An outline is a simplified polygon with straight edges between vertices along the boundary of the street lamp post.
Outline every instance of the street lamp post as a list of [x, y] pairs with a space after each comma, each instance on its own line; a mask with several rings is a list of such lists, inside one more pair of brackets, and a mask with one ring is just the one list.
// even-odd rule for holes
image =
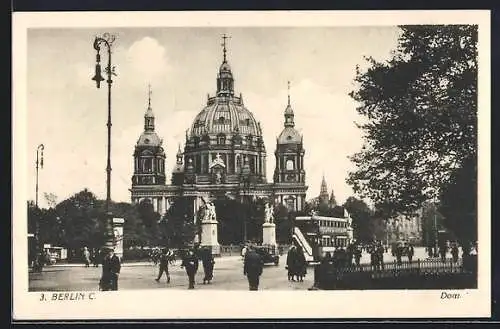
[[312, 250], [313, 254], [314, 270], [313, 276], [314, 274], [314, 281], [313, 286], [308, 290], [315, 290], [319, 289], [319, 271], [320, 271], [318, 262], [320, 261], [320, 257], [319, 248], [320, 242], [319, 244], [320, 237], [319, 224], [316, 220], [314, 210], [311, 214], [311, 219], [312, 227], [314, 231], [313, 246]]
[[42, 246], [40, 245], [41, 241], [40, 236], [40, 218], [38, 218], [39, 213], [38, 202], [39, 180], [39, 169], [43, 169], [43, 158], [44, 144], [39, 144], [36, 151], [36, 188], [35, 205], [37, 217], [35, 219], [35, 254], [38, 262], [39, 262], [38, 266], [43, 266], [39, 260], [40, 255], [41, 257]]
[[437, 217], [437, 203], [435, 199], [434, 200], [434, 221], [435, 239], [435, 250], [434, 255], [435, 257], [438, 256], [439, 240], [438, 234]]
[[94, 49], [97, 51], [95, 73], [94, 77], [92, 78], [96, 83], [97, 88], [100, 88], [100, 83], [106, 79], [102, 78], [100, 61], [101, 61], [100, 55], [101, 45], [103, 45], [107, 48], [108, 62], [104, 72], [107, 74], [108, 94], [108, 109], [107, 132], [107, 163], [106, 170], [107, 176], [106, 187], [107, 189], [105, 211], [106, 209], [106, 229], [107, 233], [105, 246], [114, 247], [114, 235], [112, 227], [112, 214], [110, 210], [111, 196], [111, 116], [111, 94], [112, 76], [115, 75], [115, 68], [111, 63], [111, 49], [112, 45], [115, 40], [115, 36], [105, 32], [101, 37], [96, 37], [93, 44]]
[[43, 169], [43, 158], [44, 144], [40, 144], [37, 148], [36, 168], [36, 197], [35, 204], [37, 209], [38, 207], [38, 197], [39, 185], [38, 181], [39, 175], [39, 168]]

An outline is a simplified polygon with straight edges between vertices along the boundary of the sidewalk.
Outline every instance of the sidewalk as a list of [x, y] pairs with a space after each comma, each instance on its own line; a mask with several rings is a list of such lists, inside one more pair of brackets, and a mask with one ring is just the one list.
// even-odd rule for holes
[[[138, 262], [129, 262], [125, 261], [125, 262], [121, 264], [123, 268], [124, 267], [146, 266], [153, 266], [155, 265], [151, 262], [144, 261]], [[222, 262], [233, 261], [242, 260], [242, 256], [223, 256], [221, 257], [215, 257], [214, 259], [216, 263], [218, 262]], [[85, 264], [81, 263], [63, 263], [59, 264], [49, 265], [46, 267], [85, 267]], [[176, 260], [176, 265], [180, 265], [180, 260]], [[93, 267], [92, 263], [89, 267]]]

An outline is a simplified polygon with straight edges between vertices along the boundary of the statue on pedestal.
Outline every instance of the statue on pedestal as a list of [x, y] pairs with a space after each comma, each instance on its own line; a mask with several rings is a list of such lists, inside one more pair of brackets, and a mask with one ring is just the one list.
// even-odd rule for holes
[[274, 221], [273, 210], [269, 203], [267, 202], [265, 205], [265, 215], [264, 219], [265, 223], [273, 223]]
[[204, 204], [202, 207], [203, 207], [203, 221], [217, 221], [216, 217], [216, 213], [215, 206], [212, 202], [205, 200], [202, 196], [202, 200]]

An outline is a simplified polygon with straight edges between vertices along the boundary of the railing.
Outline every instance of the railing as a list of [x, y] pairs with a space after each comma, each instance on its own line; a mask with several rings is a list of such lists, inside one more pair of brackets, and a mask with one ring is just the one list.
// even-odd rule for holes
[[467, 265], [461, 258], [455, 263], [451, 258], [445, 261], [433, 259], [417, 260], [410, 263], [410, 261], [386, 263], [378, 265], [364, 264], [358, 265], [326, 264], [316, 265], [315, 271], [318, 273], [318, 281], [320, 289], [383, 289], [408, 288], [406, 289], [472, 288], [477, 284], [477, 267], [474, 266], [474, 260], [469, 260]]
[[339, 267], [332, 264], [328, 265], [335, 269], [335, 272], [340, 274], [358, 272], [371, 272], [373, 276], [393, 276], [395, 272], [400, 274], [409, 273], [420, 273], [424, 274], [439, 273], [459, 273], [464, 272], [463, 264], [463, 260], [461, 259], [454, 263], [452, 259], [448, 259], [444, 262], [439, 259], [430, 259], [422, 260], [418, 259], [411, 262], [406, 261], [399, 263], [396, 261], [388, 263], [384, 263], [379, 265], [363, 264]]
[[306, 259], [309, 258], [313, 257], [313, 251], [311, 246], [298, 227], [294, 227], [294, 232], [293, 237], [299, 244], [304, 251], [306, 255]]

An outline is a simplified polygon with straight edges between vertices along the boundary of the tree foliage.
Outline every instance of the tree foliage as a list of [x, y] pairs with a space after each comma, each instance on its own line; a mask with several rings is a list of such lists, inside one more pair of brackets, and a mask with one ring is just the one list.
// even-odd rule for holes
[[424, 201], [437, 196], [439, 187], [446, 188], [452, 174], [466, 158], [475, 157], [477, 136], [477, 26], [444, 25], [402, 26], [398, 47], [388, 62], [378, 62], [372, 58], [367, 58], [369, 68], [362, 72], [358, 66], [355, 81], [359, 86], [349, 95], [360, 104], [356, 110], [366, 119], [357, 125], [364, 131], [364, 144], [361, 151], [350, 158], [358, 168], [349, 174], [347, 181], [357, 193], [374, 201], [377, 207], [388, 217], [394, 217], [399, 214], [410, 215], [420, 208]]
[[[41, 243], [46, 243], [78, 250], [85, 246], [92, 248], [99, 248], [104, 244], [106, 236], [106, 204], [104, 200], [98, 200], [90, 190], [85, 189], [58, 203], [47, 209], [36, 208], [33, 202], [28, 202], [28, 231], [34, 233], [36, 229], [36, 222], [39, 222], [39, 234]], [[159, 244], [161, 237], [158, 222], [160, 215], [154, 211], [150, 203], [131, 204], [124, 202], [110, 202], [110, 210], [114, 217], [124, 218], [124, 247], [135, 246], [149, 246]]]
[[373, 213], [366, 203], [362, 200], [358, 199], [354, 197], [349, 197], [344, 204], [344, 206], [351, 216], [352, 220], [353, 230], [356, 240], [364, 242], [369, 242], [373, 240], [374, 234], [374, 227], [373, 222], [374, 220]]
[[430, 202], [425, 202], [422, 209], [421, 222], [422, 234], [423, 244], [427, 246], [434, 246], [437, 238], [437, 231], [443, 228], [443, 215], [439, 211], [437, 207], [434, 203]]
[[195, 225], [192, 216], [188, 216], [189, 208], [192, 207], [192, 202], [187, 198], [176, 198], [173, 203], [164, 216], [160, 224], [160, 229], [162, 236], [162, 241], [166, 246], [180, 248], [192, 243], [197, 233], [201, 232], [201, 227]]
[[443, 190], [440, 199], [440, 211], [444, 216], [444, 224], [455, 236], [459, 240], [462, 245], [467, 245], [468, 243], [477, 241], [478, 230], [477, 225], [477, 160], [471, 157], [464, 160], [462, 166], [454, 171], [451, 176], [450, 182]]

